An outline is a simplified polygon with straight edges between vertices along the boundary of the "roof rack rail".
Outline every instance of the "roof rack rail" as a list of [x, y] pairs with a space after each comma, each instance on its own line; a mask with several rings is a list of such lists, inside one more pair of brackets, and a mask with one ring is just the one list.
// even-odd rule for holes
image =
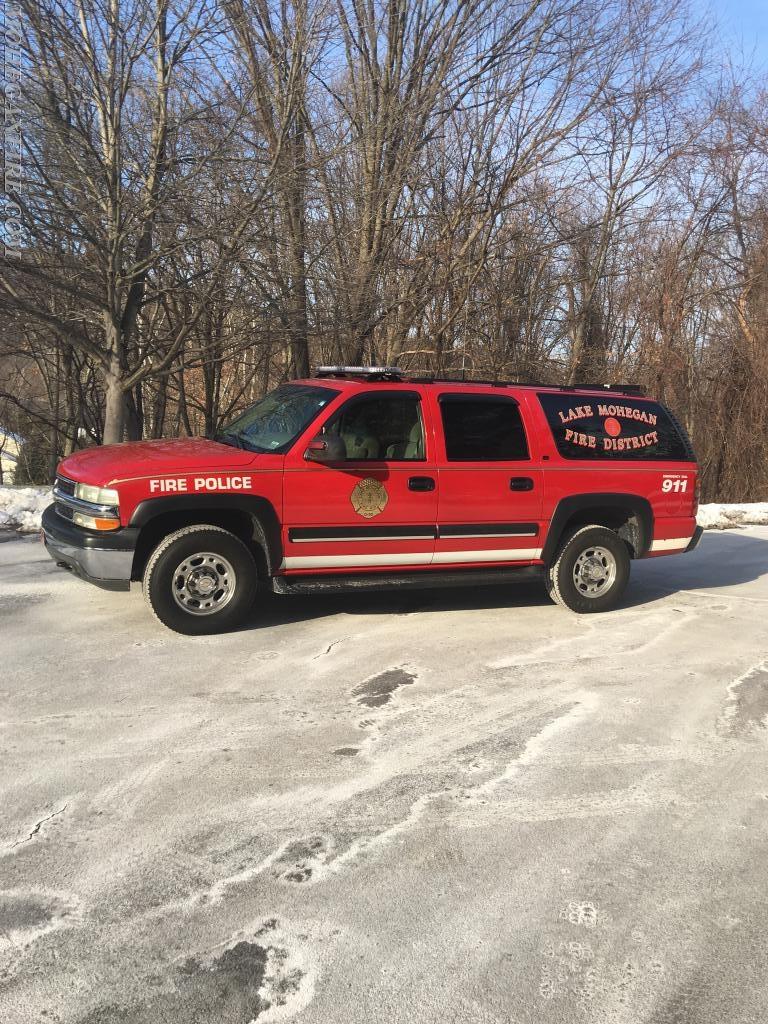
[[408, 380], [417, 383], [438, 383], [493, 386], [494, 387], [523, 386], [547, 386], [545, 385], [535, 385], [530, 382], [525, 383], [509, 380], [492, 379], [482, 378], [471, 378], [463, 375], [458, 377], [429, 375], [419, 376], [408, 377]]
[[570, 385], [531, 380], [523, 381], [467, 377], [463, 372], [460, 376], [410, 375], [398, 367], [378, 366], [340, 366], [318, 366], [315, 371], [315, 376], [321, 378], [361, 377], [372, 382], [379, 381], [408, 381], [414, 383], [441, 383], [455, 385], [479, 385], [497, 387], [547, 388], [566, 392], [595, 391], [605, 391], [638, 396], [645, 396], [646, 392], [643, 386], [636, 384], [608, 383], [581, 383]]
[[600, 390], [617, 392], [632, 395], [645, 396], [646, 392], [642, 385], [627, 383], [607, 383], [603, 384], [583, 384], [573, 385], [574, 389], [583, 390]]
[[458, 377], [424, 375], [426, 376], [409, 376], [405, 379], [415, 383], [442, 383], [476, 385], [499, 387], [542, 388], [564, 391], [607, 391], [631, 395], [644, 396], [646, 392], [643, 386], [635, 384], [596, 384], [586, 383], [582, 384], [566, 385], [549, 382], [530, 380], [522, 381], [514, 380], [471, 378], [463, 376]]

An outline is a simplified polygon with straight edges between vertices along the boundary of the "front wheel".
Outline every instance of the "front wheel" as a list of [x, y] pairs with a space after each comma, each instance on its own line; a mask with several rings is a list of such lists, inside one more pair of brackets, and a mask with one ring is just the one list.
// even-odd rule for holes
[[589, 613], [606, 611], [614, 608], [621, 598], [629, 579], [630, 561], [627, 546], [616, 533], [602, 526], [590, 525], [577, 530], [560, 548], [554, 562], [547, 570], [546, 583], [549, 596], [558, 603], [577, 613]]
[[155, 616], [168, 628], [185, 635], [203, 635], [224, 632], [240, 624], [253, 603], [257, 584], [257, 569], [251, 553], [239, 538], [225, 530], [211, 525], [196, 525], [181, 529], [167, 536], [152, 553], [143, 576], [144, 594]]

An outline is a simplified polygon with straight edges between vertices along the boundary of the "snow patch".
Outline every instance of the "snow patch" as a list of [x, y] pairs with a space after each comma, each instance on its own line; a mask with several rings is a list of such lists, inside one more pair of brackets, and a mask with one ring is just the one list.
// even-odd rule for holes
[[42, 511], [53, 501], [51, 487], [22, 487], [0, 486], [0, 529], [11, 529], [23, 532], [34, 532], [40, 530]]
[[768, 502], [753, 502], [755, 503], [732, 504], [713, 503], [700, 505], [698, 510], [697, 521], [704, 529], [721, 529], [736, 528], [748, 525], [768, 525]]

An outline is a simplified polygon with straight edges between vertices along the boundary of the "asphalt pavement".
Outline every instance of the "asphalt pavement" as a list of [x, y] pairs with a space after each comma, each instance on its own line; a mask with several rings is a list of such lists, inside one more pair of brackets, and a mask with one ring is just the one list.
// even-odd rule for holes
[[529, 1024], [741, 1024], [768, 1018], [768, 729], [768, 527], [708, 533], [693, 554], [635, 563], [624, 607], [603, 616], [576, 616], [551, 604], [538, 585], [386, 595], [264, 599], [245, 629], [223, 637], [187, 638], [167, 632], [150, 616], [139, 591], [111, 595], [59, 571], [33, 539], [0, 543], [0, 1023], [9, 1024], [243, 1024], [293, 1020], [302, 1024]]

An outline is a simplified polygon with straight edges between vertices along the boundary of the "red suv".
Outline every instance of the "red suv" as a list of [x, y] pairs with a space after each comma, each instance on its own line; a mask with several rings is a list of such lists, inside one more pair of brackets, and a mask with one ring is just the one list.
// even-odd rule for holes
[[130, 443], [80, 451], [61, 462], [52, 504], [43, 516], [44, 541], [54, 560], [80, 577], [107, 589], [126, 590], [139, 579], [153, 612], [166, 626], [186, 634], [205, 634], [231, 628], [243, 619], [262, 586], [280, 594], [324, 592], [332, 588], [435, 586], [504, 582], [532, 573], [541, 575], [550, 597], [576, 612], [600, 612], [615, 607], [628, 581], [630, 560], [693, 550], [702, 534], [696, 523], [698, 469], [689, 439], [671, 412], [633, 387], [552, 387], [407, 376], [397, 369], [326, 367], [313, 378], [284, 384], [251, 407], [213, 439], [183, 439]]

